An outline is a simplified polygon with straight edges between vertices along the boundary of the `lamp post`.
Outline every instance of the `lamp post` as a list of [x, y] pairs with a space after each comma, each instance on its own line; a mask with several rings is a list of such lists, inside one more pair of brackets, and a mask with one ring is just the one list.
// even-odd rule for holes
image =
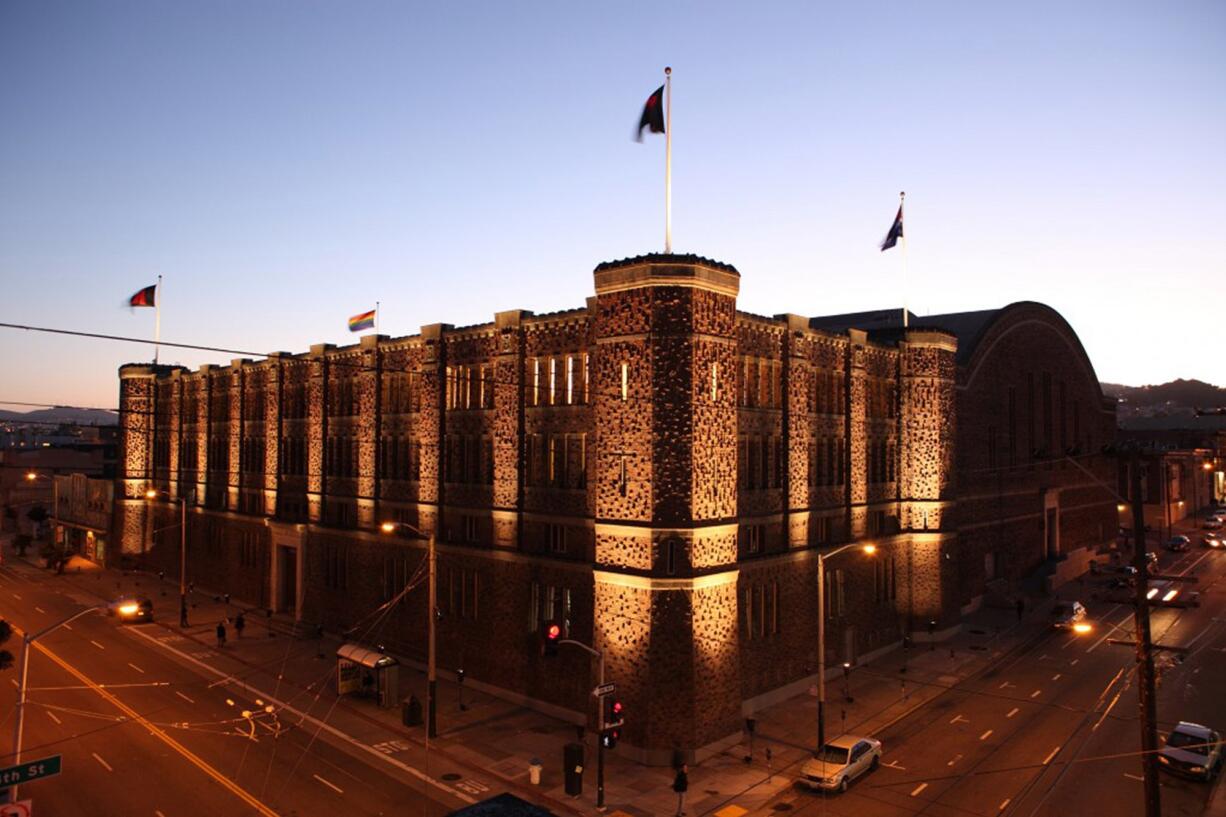
[[[30, 649], [32, 644], [44, 635], [88, 613], [103, 609], [107, 606], [101, 604], [90, 606], [33, 634], [27, 632], [23, 635], [16, 707], [16, 713], [13, 737], [13, 766], [21, 766], [21, 747], [23, 734], [26, 693]], [[9, 803], [17, 802], [17, 784], [9, 787]]]
[[41, 478], [49, 480], [52, 486], [53, 499], [52, 504], [51, 521], [52, 546], [55, 547], [57, 543], [58, 517], [58, 482], [55, 477], [54, 473], [48, 474], [41, 474], [31, 471], [25, 475], [26, 481], [32, 483]]
[[379, 528], [388, 535], [400, 530], [405, 530], [427, 540], [428, 593], [427, 678], [427, 738], [437, 737], [436, 711], [437, 707], [436, 652], [437, 588], [436, 555], [436, 538], [433, 532], [427, 535], [417, 528], [404, 522], [385, 521]]
[[[180, 505], [180, 577], [180, 627], [185, 628], [189, 627], [188, 618], [188, 613], [186, 579], [186, 555], [187, 527], [186, 520], [187, 498], [180, 495], [177, 499]], [[145, 493], [146, 498], [151, 500], [163, 495], [170, 499], [174, 499], [168, 492], [149, 489]]]
[[825, 620], [826, 616], [825, 593], [825, 572], [824, 563], [826, 558], [832, 557], [852, 548], [859, 548], [867, 555], [874, 555], [877, 547], [872, 544], [849, 543], [826, 554], [818, 553], [818, 663], [818, 734], [816, 751], [820, 753], [825, 744]]

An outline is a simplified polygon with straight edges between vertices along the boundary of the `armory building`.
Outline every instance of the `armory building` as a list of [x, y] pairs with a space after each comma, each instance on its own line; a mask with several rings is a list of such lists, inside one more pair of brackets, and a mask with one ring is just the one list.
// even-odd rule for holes
[[[595, 672], [577, 649], [546, 660], [536, 645], [542, 621], [560, 621], [569, 637], [596, 645], [630, 713], [623, 738], [646, 762], [666, 762], [677, 749], [701, 756], [738, 737], [745, 713], [811, 685], [817, 666], [817, 556], [852, 541], [873, 542], [872, 557], [855, 547], [827, 562], [825, 572], [826, 653], [831, 666], [915, 639], [944, 638], [976, 605], [1003, 599], [1046, 573], [1072, 571], [1116, 533], [1115, 499], [1094, 481], [1113, 482], [1112, 465], [1096, 452], [1114, 438], [1115, 415], [1075, 334], [1056, 311], [1037, 303], [903, 321], [897, 311], [814, 318], [737, 312], [739, 273], [731, 266], [695, 256], [651, 255], [599, 265], [586, 307], [551, 315], [509, 310], [478, 326], [428, 325], [410, 337], [365, 336], [353, 347], [324, 346], [197, 370], [132, 363], [119, 369], [123, 438], [115, 520], [122, 556], [174, 574], [178, 567], [177, 507], [143, 498], [151, 488], [189, 503], [188, 574], [195, 583], [339, 632], [365, 621], [418, 573], [425, 549], [420, 539], [382, 533], [379, 523], [395, 519], [439, 538], [439, 663], [487, 689], [582, 724]], [[425, 591], [414, 590], [364, 635], [411, 659], [424, 653]]]

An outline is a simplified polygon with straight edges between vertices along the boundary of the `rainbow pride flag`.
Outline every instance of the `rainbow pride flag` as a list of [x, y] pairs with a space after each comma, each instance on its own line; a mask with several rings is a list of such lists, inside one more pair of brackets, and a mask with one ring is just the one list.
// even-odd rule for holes
[[350, 332], [358, 332], [373, 328], [375, 324], [376, 310], [372, 310], [352, 316], [348, 320], [348, 324]]

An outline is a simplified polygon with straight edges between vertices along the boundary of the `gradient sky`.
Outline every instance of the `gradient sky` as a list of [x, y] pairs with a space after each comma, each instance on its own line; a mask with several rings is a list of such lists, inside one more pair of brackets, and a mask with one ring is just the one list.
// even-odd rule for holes
[[[250, 2], [60, 2], [4, 0], [0, 19], [0, 321], [151, 338], [154, 311], [122, 307], [130, 294], [164, 274], [162, 339], [256, 351], [305, 351], [312, 342], [352, 343], [345, 318], [382, 301], [381, 332], [414, 335], [423, 323], [474, 324], [512, 307], [544, 312], [583, 306], [598, 262], [663, 249], [663, 137], [631, 141], [643, 101], [673, 66], [674, 248], [735, 264], [742, 274], [741, 310], [822, 315], [903, 303], [903, 254], [876, 250], [906, 189], [910, 307], [920, 314], [996, 307], [1018, 300], [1041, 300], [1061, 312], [1078, 332], [1102, 380], [1138, 384], [1186, 377], [1226, 383], [1226, 93], [1226, 3], [898, 3]], [[0, 400], [114, 407], [118, 365], [152, 357], [146, 346], [0, 330]], [[194, 366], [231, 357], [166, 350], [161, 360]]]

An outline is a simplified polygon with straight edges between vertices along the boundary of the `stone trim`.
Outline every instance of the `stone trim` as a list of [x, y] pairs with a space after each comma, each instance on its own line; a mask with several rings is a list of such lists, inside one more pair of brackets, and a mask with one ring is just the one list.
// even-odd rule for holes
[[595, 582], [652, 592], [669, 592], [702, 590], [736, 583], [739, 575], [739, 568], [690, 578], [656, 578], [597, 570], [592, 571]]

